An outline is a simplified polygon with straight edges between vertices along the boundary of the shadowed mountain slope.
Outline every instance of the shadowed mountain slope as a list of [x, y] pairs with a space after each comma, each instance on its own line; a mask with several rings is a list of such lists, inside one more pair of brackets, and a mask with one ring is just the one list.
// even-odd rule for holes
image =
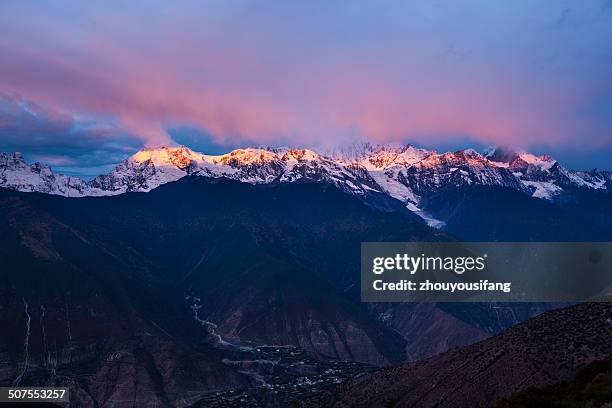
[[532, 386], [541, 386], [573, 379], [578, 369], [593, 361], [607, 359], [612, 353], [612, 305], [605, 303], [590, 303], [548, 312], [509, 329], [491, 338], [469, 346], [455, 349], [423, 361], [394, 368], [384, 369], [341, 386], [327, 394], [318, 396], [305, 402], [306, 406], [345, 407], [492, 407], [501, 398]]

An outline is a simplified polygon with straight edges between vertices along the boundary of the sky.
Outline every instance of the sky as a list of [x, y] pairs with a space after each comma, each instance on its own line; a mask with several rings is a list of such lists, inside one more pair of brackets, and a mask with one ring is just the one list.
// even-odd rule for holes
[[404, 142], [441, 150], [506, 145], [552, 155], [573, 168], [612, 168], [612, 0], [512, 0], [367, 0], [252, 1], [248, 0], [192, 1], [38, 1], [4, 0], [0, 2], [0, 151], [22, 151], [28, 159], [43, 161], [65, 172], [86, 176], [98, 174], [141, 147], [184, 144], [207, 153], [218, 153], [246, 145], [284, 145], [324, 149], [357, 141]]

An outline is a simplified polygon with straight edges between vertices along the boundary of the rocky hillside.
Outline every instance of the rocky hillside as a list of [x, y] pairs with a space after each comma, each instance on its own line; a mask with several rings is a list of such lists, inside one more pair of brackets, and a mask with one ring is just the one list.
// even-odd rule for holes
[[573, 406], [596, 407], [609, 407], [612, 403], [612, 362], [609, 358], [593, 362], [580, 369], [574, 379], [570, 381], [564, 381], [541, 387], [530, 387], [523, 391], [514, 394], [508, 398], [504, 398], [497, 406], [497, 408], [519, 408], [529, 406], [540, 407], [555, 406], [564, 407]]
[[295, 402], [296, 406], [349, 407], [492, 407], [502, 398], [532, 386], [543, 386], [574, 379], [578, 370], [593, 361], [607, 359], [612, 355], [612, 305], [607, 303], [590, 303], [548, 312], [509, 329], [491, 338], [469, 346], [455, 349], [423, 361], [394, 368], [385, 369], [347, 383], [330, 392], [301, 403]]

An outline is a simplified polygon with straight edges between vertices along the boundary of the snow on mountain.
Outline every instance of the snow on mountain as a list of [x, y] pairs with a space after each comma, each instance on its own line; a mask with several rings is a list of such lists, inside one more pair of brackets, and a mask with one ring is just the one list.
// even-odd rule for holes
[[539, 181], [535, 181], [523, 180], [523, 184], [529, 188], [532, 192], [532, 196], [538, 198], [545, 199], [549, 199], [561, 193], [563, 190], [562, 188], [556, 185], [551, 182]]
[[567, 169], [549, 155], [538, 156], [525, 152], [516, 152], [506, 148], [492, 149], [487, 155], [487, 158], [492, 165], [509, 169], [528, 189], [532, 196], [545, 199], [551, 199], [560, 194], [567, 188], [582, 187], [592, 189], [608, 189], [611, 172], [593, 170], [589, 172], [579, 172]]
[[0, 186], [26, 192], [38, 192], [65, 196], [70, 197], [92, 196], [109, 195], [106, 191], [91, 187], [84, 181], [78, 178], [54, 173], [50, 168], [39, 163], [28, 165], [25, 161], [21, 153], [17, 152], [12, 154], [0, 153]]
[[568, 188], [612, 189], [612, 173], [603, 171], [576, 172], [565, 168], [550, 156], [538, 156], [505, 148], [492, 149], [484, 155], [472, 149], [443, 153], [417, 148], [410, 145], [377, 145], [361, 143], [320, 154], [308, 149], [276, 148], [250, 148], [238, 149], [223, 155], [205, 155], [183, 146], [143, 149], [120, 163], [110, 172], [87, 182], [77, 178], [54, 173], [50, 168], [37, 163], [28, 165], [20, 154], [0, 153], [0, 186], [27, 192], [34, 191], [71, 197], [114, 195], [129, 192], [147, 192], [161, 185], [191, 175], [217, 178], [222, 177], [253, 184], [307, 180], [330, 183], [351, 194], [367, 198], [369, 193], [383, 193], [401, 201], [412, 211], [419, 215], [430, 225], [440, 227], [441, 223], [429, 215], [422, 206], [423, 198], [436, 192], [473, 185], [486, 185], [512, 188], [541, 199], [552, 199]]
[[435, 152], [417, 148], [410, 145], [389, 144], [385, 145], [377, 145], [365, 142], [338, 148], [329, 151], [328, 156], [334, 160], [346, 164], [359, 164], [369, 171], [384, 170], [390, 167], [397, 166], [409, 166], [422, 160]]
[[202, 159], [203, 155], [194, 152], [186, 147], [164, 148], [155, 149], [143, 149], [119, 164], [110, 173], [98, 176], [89, 182], [90, 186], [116, 194], [128, 192], [146, 192], [163, 184], [177, 180], [193, 172], [193, 163]]
[[368, 174], [350, 166], [337, 163], [312, 151], [304, 149], [273, 149], [252, 148], [238, 149], [224, 155], [203, 155], [185, 147], [163, 147], [158, 149], [145, 149], [120, 163], [111, 173], [97, 177], [89, 183], [94, 187], [117, 193], [136, 191], [148, 191], [165, 183], [175, 181], [187, 175], [195, 175], [218, 178], [223, 177], [253, 184], [260, 184], [274, 182], [292, 182], [302, 179], [329, 182], [343, 189], [356, 194], [365, 194], [367, 190], [375, 190], [376, 184]]
[[524, 191], [524, 187], [511, 171], [505, 168], [491, 165], [485, 157], [470, 149], [453, 153], [431, 154], [420, 161], [404, 169], [402, 175], [406, 182], [416, 194], [421, 195], [429, 193], [437, 189], [445, 189], [473, 185], [485, 185], [507, 187]]

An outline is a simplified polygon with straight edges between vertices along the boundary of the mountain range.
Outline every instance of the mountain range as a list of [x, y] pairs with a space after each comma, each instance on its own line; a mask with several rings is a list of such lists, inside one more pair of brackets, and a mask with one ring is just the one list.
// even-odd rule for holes
[[383, 194], [398, 200], [432, 226], [440, 228], [445, 222], [434, 217], [429, 209], [429, 199], [437, 193], [462, 187], [481, 186], [508, 188], [532, 197], [553, 201], [561, 200], [569, 193], [576, 190], [607, 191], [612, 190], [612, 172], [603, 170], [577, 171], [568, 169], [549, 156], [539, 156], [506, 148], [493, 148], [482, 154], [470, 149], [444, 153], [409, 146], [363, 144], [332, 150], [321, 154], [305, 149], [277, 148], [252, 148], [238, 149], [224, 155], [208, 155], [196, 152], [184, 146], [143, 149], [120, 163], [109, 173], [98, 176], [88, 181], [56, 173], [50, 168], [40, 163], [28, 164], [20, 153], [0, 153], [0, 186], [24, 192], [39, 192], [74, 197], [118, 195], [129, 192], [147, 192], [161, 185], [192, 175], [214, 178], [222, 177], [251, 184], [290, 183], [308, 180], [332, 184], [344, 191], [374, 204]]
[[[241, 149], [219, 156], [202, 155], [184, 147], [145, 149], [120, 163], [113, 171], [88, 181], [56, 173], [39, 163], [29, 165], [19, 153], [0, 154], [0, 295], [0, 332], [12, 334], [0, 337], [0, 385], [70, 386], [76, 406], [133, 406], [137, 401], [162, 406], [229, 406], [252, 400], [254, 406], [274, 406], [378, 367], [413, 362], [486, 339], [536, 315], [563, 305], [475, 303], [361, 303], [359, 287], [360, 243], [370, 241], [609, 241], [612, 236], [612, 193], [609, 171], [570, 171], [551, 158], [499, 148], [483, 154], [470, 150], [442, 154], [408, 146], [361, 146], [318, 154], [308, 150], [280, 148]], [[472, 348], [450, 354], [453, 363], [472, 358]], [[586, 321], [586, 314], [556, 314], [566, 321]], [[392, 382], [400, 380], [406, 371], [388, 371]], [[428, 376], [421, 386], [432, 383]]]

